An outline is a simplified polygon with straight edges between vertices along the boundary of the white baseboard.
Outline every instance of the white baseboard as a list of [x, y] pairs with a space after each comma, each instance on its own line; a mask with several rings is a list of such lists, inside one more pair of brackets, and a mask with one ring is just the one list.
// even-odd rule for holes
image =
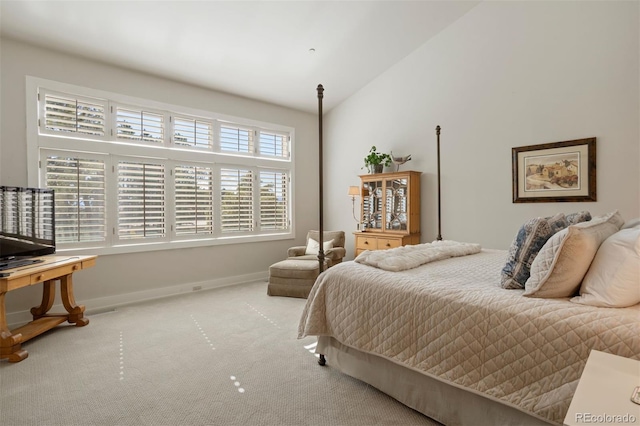
[[[105, 297], [96, 298], [87, 300], [76, 300], [77, 303], [85, 306], [85, 314], [88, 316], [116, 309], [118, 307], [141, 302], [198, 291], [206, 290], [268, 279], [264, 272], [259, 273], [255, 273], [191, 283], [183, 283], [178, 285]], [[6, 314], [6, 319], [10, 329], [20, 326], [32, 320], [31, 311], [26, 310]], [[64, 308], [60, 303], [52, 307], [51, 312], [65, 312]]]

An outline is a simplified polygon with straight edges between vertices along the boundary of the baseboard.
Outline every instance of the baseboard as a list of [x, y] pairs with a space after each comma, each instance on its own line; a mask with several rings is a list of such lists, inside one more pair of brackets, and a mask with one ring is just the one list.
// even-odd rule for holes
[[[85, 314], [88, 316], [114, 310], [118, 307], [146, 301], [188, 293], [196, 291], [200, 291], [240, 284], [267, 279], [269, 277], [263, 272], [255, 273], [209, 280], [199, 282], [183, 283], [178, 285], [105, 297], [96, 298], [87, 300], [76, 300], [77, 303], [85, 306]], [[6, 318], [9, 328], [12, 329], [22, 325], [32, 320], [31, 311], [20, 311], [6, 314]], [[64, 308], [60, 303], [52, 307], [51, 312], [64, 312]]]

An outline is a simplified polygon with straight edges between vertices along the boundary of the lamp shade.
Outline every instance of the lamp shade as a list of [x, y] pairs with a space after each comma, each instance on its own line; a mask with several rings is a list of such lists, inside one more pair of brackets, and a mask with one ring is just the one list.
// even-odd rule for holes
[[350, 186], [349, 188], [348, 195], [351, 196], [359, 196], [360, 194], [360, 188], [357, 186]]

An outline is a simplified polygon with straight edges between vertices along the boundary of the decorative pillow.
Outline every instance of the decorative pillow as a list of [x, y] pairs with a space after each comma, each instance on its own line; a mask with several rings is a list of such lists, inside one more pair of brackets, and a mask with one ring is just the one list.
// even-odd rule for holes
[[[317, 255], [319, 251], [319, 242], [311, 238], [309, 238], [306, 248], [305, 253], [305, 255]], [[333, 248], [333, 240], [331, 240], [323, 242], [323, 251], [326, 251], [325, 252], [330, 249]]]
[[549, 238], [560, 230], [567, 227], [568, 223], [563, 212], [552, 217], [532, 219], [523, 224], [512, 243], [508, 253], [507, 262], [505, 266], [502, 270], [501, 281], [501, 286], [506, 289], [520, 289], [524, 288], [526, 282], [529, 277], [531, 265], [538, 252]]
[[572, 225], [551, 237], [541, 249], [531, 265], [530, 276], [526, 282], [524, 295], [543, 298], [556, 298], [573, 296], [576, 292], [592, 261], [601, 243], [619, 230], [622, 225], [623, 221], [618, 212], [615, 211], [607, 215], [595, 218], [593, 220]]
[[578, 212], [566, 215], [567, 222], [571, 225], [587, 221], [591, 221], [592, 217], [589, 211], [581, 211], [579, 212]]
[[640, 302], [640, 225], [634, 228], [622, 229], [605, 240], [600, 247], [582, 283], [579, 296], [572, 298], [570, 302], [601, 307], [615, 307], [620, 308], [634, 305]]

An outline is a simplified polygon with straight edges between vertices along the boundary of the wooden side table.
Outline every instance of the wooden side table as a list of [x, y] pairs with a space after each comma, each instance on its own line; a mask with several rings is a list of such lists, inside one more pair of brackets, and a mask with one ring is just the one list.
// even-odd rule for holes
[[[6, 359], [10, 362], [20, 362], [28, 356], [27, 350], [22, 349], [21, 344], [49, 330], [66, 321], [80, 327], [88, 324], [90, 319], [84, 318], [84, 306], [76, 304], [73, 293], [72, 273], [94, 266], [97, 256], [42, 256], [43, 262], [32, 265], [3, 270], [9, 276], [0, 278], [0, 359]], [[26, 324], [13, 330], [9, 330], [6, 320], [5, 295], [9, 291], [43, 282], [43, 295], [41, 304], [31, 309], [33, 320]], [[53, 306], [55, 294], [55, 280], [60, 280], [61, 300], [67, 313], [53, 314], [47, 313]]]
[[590, 424], [613, 424], [640, 425], [640, 405], [631, 402], [630, 398], [635, 387], [640, 385], [640, 361], [598, 351], [592, 350], [587, 361], [564, 421], [564, 426], [574, 426]]

